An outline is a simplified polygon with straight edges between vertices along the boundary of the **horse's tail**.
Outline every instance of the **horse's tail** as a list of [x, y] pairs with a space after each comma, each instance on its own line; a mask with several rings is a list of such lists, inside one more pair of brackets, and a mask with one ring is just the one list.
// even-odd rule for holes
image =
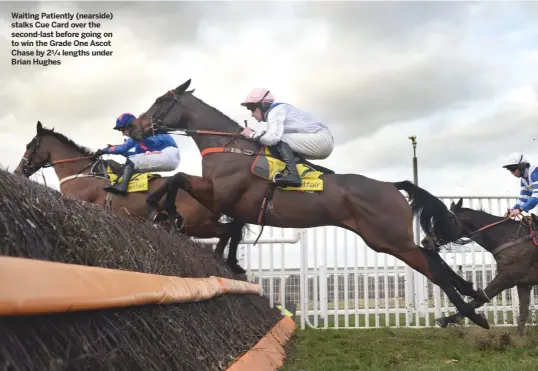
[[411, 201], [410, 206], [412, 210], [413, 216], [418, 216], [420, 225], [423, 231], [427, 234], [433, 234], [433, 224], [442, 219], [446, 219], [446, 216], [449, 211], [446, 205], [439, 199], [428, 192], [409, 181], [405, 180], [400, 182], [391, 182], [398, 190], [402, 190], [406, 192], [410, 201]]

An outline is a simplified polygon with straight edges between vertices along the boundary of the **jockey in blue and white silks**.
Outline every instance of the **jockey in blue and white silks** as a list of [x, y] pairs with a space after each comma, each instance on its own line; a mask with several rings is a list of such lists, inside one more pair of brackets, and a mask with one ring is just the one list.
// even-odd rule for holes
[[510, 171], [514, 176], [520, 178], [520, 183], [521, 187], [519, 199], [513, 207], [513, 208], [506, 213], [504, 217], [512, 217], [518, 215], [523, 211], [526, 212], [530, 212], [534, 207], [538, 205], [538, 168], [535, 166], [530, 164], [523, 154], [519, 153], [512, 153], [503, 167]]
[[[119, 194], [127, 194], [128, 185], [134, 171], [145, 172], [155, 171], [159, 172], [172, 171], [178, 167], [180, 162], [180, 153], [176, 142], [170, 134], [159, 134], [154, 136], [148, 137], [140, 141], [136, 141], [129, 137], [123, 144], [117, 145], [110, 145], [97, 151], [94, 155], [111, 154], [122, 155], [127, 157], [121, 183], [104, 187], [105, 190]], [[121, 115], [117, 118], [114, 130], [121, 131], [124, 135], [129, 136], [132, 124], [136, 117], [131, 114], [127, 113]]]

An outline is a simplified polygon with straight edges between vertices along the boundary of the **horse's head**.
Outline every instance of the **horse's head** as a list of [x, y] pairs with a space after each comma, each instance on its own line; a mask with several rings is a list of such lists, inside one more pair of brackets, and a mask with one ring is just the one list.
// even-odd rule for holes
[[46, 141], [45, 135], [49, 130], [44, 129], [40, 121], [37, 122], [37, 134], [26, 146], [26, 150], [18, 166], [14, 171], [15, 174], [29, 177], [42, 168], [50, 166], [50, 146], [43, 143]]
[[427, 236], [421, 241], [421, 245], [427, 248], [439, 251], [441, 246], [449, 243], [460, 242], [460, 238], [466, 234], [468, 230], [460, 214], [464, 210], [462, 207], [463, 200], [461, 197], [457, 204], [452, 202], [449, 210], [448, 207], [442, 214], [436, 215], [430, 220], [427, 221], [421, 220], [421, 224]]
[[130, 136], [136, 140], [141, 140], [145, 137], [153, 135], [157, 132], [164, 131], [163, 128], [171, 128], [179, 130], [186, 128], [186, 123], [190, 113], [187, 111], [186, 107], [182, 102], [182, 98], [187, 94], [192, 94], [194, 90], [186, 91], [192, 81], [189, 79], [178, 87], [157, 98], [153, 105], [143, 114], [133, 122], [133, 128]]

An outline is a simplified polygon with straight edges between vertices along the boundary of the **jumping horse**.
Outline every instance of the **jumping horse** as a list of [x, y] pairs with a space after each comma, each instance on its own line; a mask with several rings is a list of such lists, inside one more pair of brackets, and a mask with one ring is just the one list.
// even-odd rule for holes
[[358, 174], [336, 174], [331, 170], [313, 164], [297, 156], [299, 163], [308, 167], [311, 171], [323, 173], [319, 178], [323, 183], [322, 189], [309, 191], [285, 190], [258, 175], [256, 167], [262, 157], [274, 160], [280, 160], [270, 149], [239, 135], [243, 127], [219, 111], [194, 96], [194, 90], [186, 91], [192, 81], [188, 80], [183, 84], [159, 97], [150, 108], [133, 122], [132, 135], [136, 140], [162, 132], [180, 131], [193, 138], [202, 156], [203, 178], [193, 177], [184, 173], [177, 173], [158, 189], [148, 196], [148, 207], [151, 211], [158, 206], [157, 201], [170, 191], [174, 195], [177, 189], [184, 189], [217, 215], [222, 213], [247, 223], [287, 228], [306, 228], [322, 226], [336, 226], [352, 231], [361, 237], [370, 248], [377, 252], [387, 253], [396, 257], [423, 274], [443, 290], [461, 313], [481, 327], [490, 328], [485, 316], [476, 313], [473, 306], [467, 303], [459, 296], [458, 291], [477, 300], [488, 300], [482, 290], [475, 290], [471, 282], [465, 280], [450, 268], [435, 251], [418, 246], [413, 240], [413, 214], [405, 197], [392, 183], [375, 180]]
[[[119, 196], [105, 191], [103, 187], [110, 183], [110, 176], [107, 167], [113, 170], [113, 174], [119, 177], [122, 173], [121, 165], [113, 160], [105, 160], [101, 158], [95, 158], [94, 152], [85, 147], [78, 145], [70, 139], [52, 129], [45, 128], [38, 121], [36, 136], [27, 144], [25, 153], [14, 173], [29, 177], [42, 168], [53, 167], [60, 181], [60, 192], [79, 200], [99, 205], [118, 215], [126, 215], [147, 218], [146, 198], [149, 192], [156, 190], [166, 182], [167, 178], [156, 174], [155, 178], [150, 180], [147, 185], [148, 191], [130, 192], [125, 196]], [[183, 217], [184, 223], [181, 229], [185, 235], [198, 238], [220, 238], [215, 253], [221, 257], [226, 246], [230, 242], [227, 263], [235, 274], [242, 274], [246, 271], [239, 265], [236, 257], [238, 245], [243, 238], [243, 230], [245, 225], [234, 220], [224, 224], [218, 220], [221, 214], [214, 214], [186, 192], [182, 190], [178, 190], [169, 203], [175, 204], [171, 210], [164, 208], [165, 202], [160, 200], [157, 212], [150, 216], [151, 222], [163, 220], [163, 215], [176, 221], [177, 208]]]
[[[419, 217], [421, 227], [427, 236], [422, 241], [423, 246], [438, 250], [442, 246], [449, 243], [463, 245], [474, 242], [492, 254], [497, 266], [497, 273], [491, 282], [483, 290], [491, 300], [503, 291], [516, 286], [520, 305], [517, 332], [522, 337], [529, 314], [530, 294], [532, 287], [538, 283], [538, 238], [537, 233], [538, 217], [533, 214], [519, 221], [508, 218], [496, 216], [481, 210], [476, 210], [464, 207], [462, 198], [456, 203], [452, 202], [449, 209], [442, 201], [430, 194], [422, 193], [417, 197], [418, 187], [411, 183], [401, 184], [399, 188], [406, 191], [413, 204], [413, 213]], [[436, 323], [443, 328], [447, 327], [450, 323], [458, 323], [462, 318], [460, 312], [450, 316], [436, 319]], [[473, 299], [470, 304], [477, 308], [481, 307], [485, 303], [481, 300]]]

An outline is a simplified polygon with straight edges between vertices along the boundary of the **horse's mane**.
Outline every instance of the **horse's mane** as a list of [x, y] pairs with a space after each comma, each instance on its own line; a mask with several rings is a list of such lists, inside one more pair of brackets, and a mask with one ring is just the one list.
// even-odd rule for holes
[[[484, 209], [483, 207], [480, 207], [476, 209], [464, 207], [463, 207], [459, 210], [463, 211], [480, 212], [482, 213], [487, 215], [486, 216], [499, 219], [499, 220], [504, 218], [503, 217], [492, 214]], [[509, 219], [504, 222], [504, 224], [519, 225], [520, 221], [512, 219]]]
[[188, 95], [193, 98], [196, 101], [203, 104], [210, 109], [214, 111], [220, 115], [225, 119], [229, 120], [230, 121], [239, 127], [243, 127], [240, 124], [225, 114], [213, 106], [205, 102], [201, 99], [191, 94]]
[[94, 151], [84, 146], [80, 145], [76, 143], [72, 140], [67, 137], [63, 134], [54, 131], [54, 129], [49, 129], [44, 127], [42, 128], [43, 134], [44, 135], [50, 135], [54, 137], [60, 141], [61, 142], [67, 145], [75, 148], [82, 152], [84, 155], [90, 157], [94, 155]]

